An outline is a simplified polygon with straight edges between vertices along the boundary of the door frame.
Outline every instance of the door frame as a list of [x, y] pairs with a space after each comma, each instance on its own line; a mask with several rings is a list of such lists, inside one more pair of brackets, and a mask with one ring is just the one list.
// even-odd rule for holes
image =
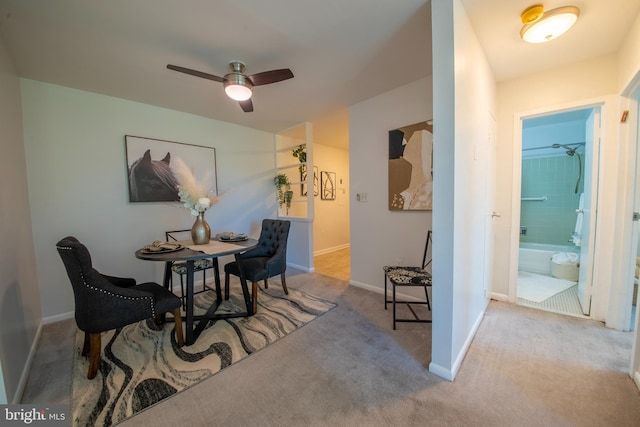
[[[520, 220], [522, 157], [522, 121], [526, 119], [577, 110], [593, 108], [599, 108], [601, 120], [600, 140], [596, 143], [600, 145], [594, 148], [594, 152], [598, 154], [596, 159], [599, 165], [599, 148], [602, 144], [605, 137], [604, 126], [605, 109], [609, 99], [604, 97], [539, 108], [534, 110], [520, 112], [514, 114], [513, 137], [513, 162], [511, 220], [509, 269], [508, 302], [517, 303], [517, 291], [519, 234]], [[599, 173], [595, 180], [594, 196], [596, 200], [595, 218], [596, 228], [591, 238], [598, 242], [597, 208], [600, 204], [599, 192], [601, 177]], [[592, 273], [592, 300], [590, 317], [594, 318], [594, 302], [600, 298], [600, 290], [594, 275]], [[595, 264], [595, 259], [590, 267], [593, 271]], [[598, 249], [598, 244], [595, 245], [594, 256]]]
[[[634, 253], [637, 257], [638, 223], [629, 225], [631, 221], [623, 221], [633, 210], [639, 208], [636, 204], [640, 197], [640, 185], [636, 181], [640, 175], [640, 71], [632, 80], [622, 93], [621, 110], [629, 110], [627, 126], [621, 125], [620, 136], [620, 142], [627, 144], [626, 157], [634, 157], [634, 163], [630, 172], [626, 174], [628, 187], [626, 193], [625, 204], [621, 208], [623, 239], [620, 258], [624, 257], [621, 266], [621, 280], [633, 280]], [[635, 381], [636, 387], [640, 390], [640, 314], [636, 308], [636, 316], [633, 335], [634, 333], [629, 370], [630, 377]], [[625, 233], [627, 226], [633, 232]], [[629, 203], [633, 196], [633, 202]]]

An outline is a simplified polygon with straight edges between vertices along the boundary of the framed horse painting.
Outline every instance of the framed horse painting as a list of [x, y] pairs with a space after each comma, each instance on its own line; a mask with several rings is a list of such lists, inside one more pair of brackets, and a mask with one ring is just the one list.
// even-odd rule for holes
[[192, 171], [194, 176], [204, 179], [208, 184], [213, 197], [217, 196], [216, 152], [215, 148], [129, 135], [125, 135], [125, 143], [129, 202], [168, 202], [179, 201], [177, 182], [171, 167], [171, 162], [178, 158], [182, 160]]

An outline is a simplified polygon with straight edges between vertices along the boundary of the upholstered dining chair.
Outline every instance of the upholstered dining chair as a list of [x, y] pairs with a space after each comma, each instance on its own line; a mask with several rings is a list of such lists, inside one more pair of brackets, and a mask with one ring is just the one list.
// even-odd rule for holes
[[89, 356], [88, 380], [96, 376], [100, 364], [101, 342], [101, 333], [153, 317], [158, 325], [166, 312], [172, 312], [175, 320], [175, 333], [178, 346], [184, 346], [181, 316], [181, 299], [160, 285], [152, 282], [137, 284], [135, 279], [110, 276], [99, 273], [93, 268], [90, 254], [87, 248], [74, 237], [68, 236], [59, 241], [56, 247], [65, 267], [73, 289], [75, 302], [75, 317], [78, 328], [85, 333], [82, 356]]
[[[288, 294], [285, 277], [286, 265], [286, 253], [288, 236], [290, 228], [290, 220], [281, 220], [263, 219], [261, 231], [257, 246], [240, 255], [239, 256], [246, 279], [252, 282], [253, 313], [257, 313], [258, 281], [264, 281], [264, 287], [268, 288], [268, 279], [279, 274], [284, 292]], [[230, 275], [240, 276], [236, 260], [225, 265], [225, 299], [229, 300], [229, 281]]]
[[[427, 256], [432, 238], [432, 231], [428, 230], [421, 266], [387, 266], [383, 267], [385, 278], [384, 290], [385, 304], [385, 311], [387, 308], [387, 304], [391, 302], [393, 310], [393, 330], [396, 330], [396, 322], [410, 322], [431, 323], [431, 319], [420, 318], [417, 313], [413, 310], [412, 305], [426, 305], [427, 309], [431, 312], [431, 306], [428, 292], [428, 288], [432, 286], [432, 276], [425, 268], [431, 263], [431, 259], [427, 260]], [[396, 298], [396, 292], [398, 287], [419, 287], [424, 289], [425, 296], [425, 300], [405, 300], [401, 301]], [[406, 304], [413, 317], [411, 318], [398, 318], [396, 308], [397, 304]], [[392, 299], [388, 300], [387, 287], [389, 281], [392, 286]]]

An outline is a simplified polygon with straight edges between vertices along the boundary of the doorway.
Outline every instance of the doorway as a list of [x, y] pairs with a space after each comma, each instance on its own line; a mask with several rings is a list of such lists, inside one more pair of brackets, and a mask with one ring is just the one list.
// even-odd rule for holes
[[600, 107], [589, 107], [522, 118], [521, 184], [519, 249], [518, 253], [517, 304], [578, 317], [589, 318], [591, 303], [591, 288], [593, 265], [595, 218], [591, 215], [597, 194], [595, 183], [597, 175]]

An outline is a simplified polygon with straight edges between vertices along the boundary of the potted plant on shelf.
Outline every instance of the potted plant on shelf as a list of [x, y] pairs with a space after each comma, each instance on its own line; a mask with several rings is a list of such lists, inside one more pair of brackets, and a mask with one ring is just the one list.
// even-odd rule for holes
[[[294, 148], [291, 152], [292, 155], [301, 163], [305, 163], [307, 160], [307, 156], [306, 147], [304, 144], [300, 144], [297, 148]], [[303, 164], [303, 165], [298, 166], [298, 170], [300, 171], [301, 178], [306, 168], [304, 167], [307, 166]]]
[[285, 206], [287, 215], [290, 207], [293, 196], [293, 192], [290, 187], [291, 184], [286, 174], [280, 173], [274, 177], [274, 182], [276, 186], [278, 194], [278, 199], [279, 207]]

